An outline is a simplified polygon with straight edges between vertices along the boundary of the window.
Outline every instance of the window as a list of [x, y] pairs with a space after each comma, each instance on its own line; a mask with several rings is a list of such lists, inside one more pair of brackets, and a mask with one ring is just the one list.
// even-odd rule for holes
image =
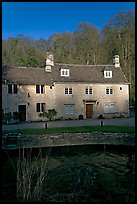
[[12, 84], [8, 84], [8, 93], [11, 94], [12, 94]]
[[90, 86], [89, 90], [89, 94], [92, 94], [92, 88]]
[[68, 105], [70, 104], [66, 105], [65, 104], [64, 110], [65, 114], [72, 114], [70, 115], [74, 114], [74, 105], [70, 105], [72, 104]]
[[45, 110], [45, 103], [41, 103], [41, 112], [44, 112]]
[[72, 94], [72, 88], [69, 88], [69, 94]]
[[40, 103], [37, 103], [36, 106], [36, 111], [39, 112], [40, 112]]
[[66, 89], [65, 87], [65, 94], [72, 94], [72, 88], [67, 87]]
[[92, 87], [86, 87], [85, 90], [85, 94], [92, 94]]
[[40, 85], [36, 85], [36, 93], [40, 93]]
[[17, 85], [16, 84], [13, 86], [14, 90], [14, 94], [17, 94]]
[[115, 113], [116, 111], [116, 104], [114, 103], [106, 103], [104, 106], [104, 113]]
[[120, 90], [122, 90], [122, 87], [120, 87]]
[[45, 110], [45, 103], [36, 103], [36, 111], [39, 112], [44, 112]]
[[69, 76], [69, 69], [61, 69], [61, 76]]
[[45, 92], [45, 86], [43, 85], [36, 85], [36, 93], [39, 94], [44, 94]]
[[45, 86], [43, 85], [41, 85], [41, 94], [44, 94], [45, 92]]
[[112, 71], [104, 71], [104, 77], [107, 78], [111, 78], [112, 76]]
[[65, 94], [68, 94], [68, 88], [65, 88]]
[[112, 87], [107, 87], [106, 90], [106, 94], [113, 94], [113, 90]]
[[17, 84], [8, 84], [8, 93], [11, 94], [17, 94], [18, 93]]

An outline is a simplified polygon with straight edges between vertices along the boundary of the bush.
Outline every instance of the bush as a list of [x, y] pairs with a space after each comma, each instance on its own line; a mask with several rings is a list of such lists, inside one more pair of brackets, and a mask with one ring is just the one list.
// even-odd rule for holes
[[118, 117], [119, 118], [124, 118], [124, 114], [121, 113]]
[[6, 113], [2, 112], [2, 119], [3, 123], [7, 123], [7, 124], [11, 121], [12, 117], [12, 116], [11, 112]]
[[83, 120], [83, 115], [82, 114], [78, 116], [79, 121], [80, 120]]
[[54, 109], [50, 109], [46, 112], [41, 113], [40, 112], [39, 117], [46, 117], [50, 120], [49, 121], [53, 120], [51, 119], [57, 115], [57, 111]]
[[19, 118], [19, 114], [16, 110], [14, 113], [13, 111], [13, 118], [14, 120], [18, 120]]
[[98, 119], [104, 119], [106, 118], [102, 115], [104, 114], [100, 114], [98, 117]]

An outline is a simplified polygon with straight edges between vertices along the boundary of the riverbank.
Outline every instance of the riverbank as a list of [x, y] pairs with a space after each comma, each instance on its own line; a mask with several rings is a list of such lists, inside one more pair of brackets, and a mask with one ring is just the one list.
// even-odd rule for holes
[[16, 145], [6, 146], [4, 140], [3, 143], [3, 149], [11, 149], [30, 148], [34, 148], [58, 146], [66, 146], [77, 145], [96, 144], [123, 145], [127, 145], [134, 146], [135, 144], [135, 133], [118, 133], [98, 132], [92, 132], [90, 133], [60, 133], [44, 134], [38, 135], [38, 134], [22, 136], [17, 137], [17, 141]]

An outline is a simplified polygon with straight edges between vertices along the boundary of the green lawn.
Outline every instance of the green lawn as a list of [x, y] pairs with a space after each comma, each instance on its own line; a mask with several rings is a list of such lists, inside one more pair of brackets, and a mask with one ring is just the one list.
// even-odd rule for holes
[[84, 132], [115, 132], [115, 133], [119, 132], [134, 133], [135, 131], [135, 127], [125, 126], [82, 126], [78, 127], [69, 127], [57, 128], [41, 129], [29, 129], [9, 131], [2, 131], [2, 133], [3, 135], [9, 133], [13, 133], [18, 132], [24, 134], [38, 134], [55, 133], [61, 133], [68, 132], [66, 133], [75, 132], [73, 133], [81, 132], [79, 133]]

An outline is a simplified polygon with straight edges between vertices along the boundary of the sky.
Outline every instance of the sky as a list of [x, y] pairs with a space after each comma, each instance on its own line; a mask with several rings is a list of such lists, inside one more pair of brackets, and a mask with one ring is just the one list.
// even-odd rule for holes
[[86, 22], [91, 24], [101, 29], [102, 29], [105, 24], [114, 16], [119, 12], [125, 10], [135, 10], [135, 2], [2, 2], [2, 39], [6, 39], [10, 37], [17, 37], [18, 34], [22, 34], [30, 37], [35, 40], [40, 38], [47, 39], [53, 34], [58, 33], [68, 32], [72, 32], [76, 31], [80, 22]]

